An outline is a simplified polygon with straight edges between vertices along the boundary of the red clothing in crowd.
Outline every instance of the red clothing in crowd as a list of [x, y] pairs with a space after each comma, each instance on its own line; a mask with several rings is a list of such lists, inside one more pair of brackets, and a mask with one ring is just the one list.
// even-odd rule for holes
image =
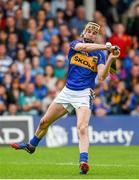
[[113, 44], [111, 45], [116, 45], [120, 47], [121, 51], [120, 56], [120, 58], [122, 58], [126, 57], [127, 53], [127, 51], [132, 45], [132, 39], [129, 35], [123, 34], [122, 36], [116, 35], [118, 34], [114, 34], [110, 37], [109, 41]]
[[0, 29], [4, 29], [6, 26], [6, 20], [4, 19], [0, 19]]

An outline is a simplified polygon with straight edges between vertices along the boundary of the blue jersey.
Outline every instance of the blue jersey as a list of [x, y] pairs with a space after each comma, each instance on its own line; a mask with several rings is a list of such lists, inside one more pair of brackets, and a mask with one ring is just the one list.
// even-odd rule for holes
[[74, 50], [74, 48], [77, 43], [81, 43], [83, 41], [76, 40], [72, 42], [71, 41], [69, 53], [68, 55], [69, 63], [68, 77], [67, 78], [66, 87], [73, 90], [82, 90], [88, 88], [94, 88], [95, 86], [95, 80], [97, 73], [97, 66], [100, 64], [105, 64], [105, 55], [103, 51], [91, 51], [93, 52], [78, 51]]

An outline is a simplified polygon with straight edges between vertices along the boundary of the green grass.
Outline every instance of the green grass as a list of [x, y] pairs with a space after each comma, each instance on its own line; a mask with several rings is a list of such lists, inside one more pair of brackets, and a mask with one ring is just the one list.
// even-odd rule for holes
[[89, 173], [86, 175], [79, 175], [78, 155], [78, 147], [72, 147], [54, 148], [50, 149], [46, 148], [38, 148], [35, 154], [31, 155], [23, 151], [16, 151], [10, 148], [6, 147], [0, 147], [0, 178], [3, 179], [11, 178], [14, 179], [22, 179], [20, 178], [29, 179], [95, 179], [119, 179], [128, 179], [139, 178], [139, 147], [135, 146], [128, 147], [116, 146], [110, 147], [98, 146], [90, 147], [89, 154], [89, 163], [91, 167]]

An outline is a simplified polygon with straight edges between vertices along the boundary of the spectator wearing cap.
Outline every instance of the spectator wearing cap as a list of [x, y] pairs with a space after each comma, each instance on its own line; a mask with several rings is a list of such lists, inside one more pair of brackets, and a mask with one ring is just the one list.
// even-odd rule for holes
[[56, 62], [54, 71], [55, 77], [62, 79], [64, 79], [66, 77], [67, 71], [65, 68], [65, 60], [63, 55], [58, 55], [56, 58]]

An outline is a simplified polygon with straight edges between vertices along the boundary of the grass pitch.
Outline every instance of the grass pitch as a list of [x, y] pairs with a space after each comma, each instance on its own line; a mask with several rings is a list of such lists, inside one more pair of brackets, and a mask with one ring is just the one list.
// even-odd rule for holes
[[93, 147], [90, 147], [89, 154], [89, 158], [90, 170], [87, 175], [79, 175], [79, 167], [78, 163], [79, 159], [78, 147], [72, 147], [54, 148], [50, 149], [45, 147], [38, 148], [35, 154], [30, 155], [24, 151], [17, 151], [8, 147], [0, 147], [0, 178], [3, 179], [36, 179], [130, 179], [139, 178], [139, 146], [124, 147], [120, 146], [104, 146], [97, 146]]

